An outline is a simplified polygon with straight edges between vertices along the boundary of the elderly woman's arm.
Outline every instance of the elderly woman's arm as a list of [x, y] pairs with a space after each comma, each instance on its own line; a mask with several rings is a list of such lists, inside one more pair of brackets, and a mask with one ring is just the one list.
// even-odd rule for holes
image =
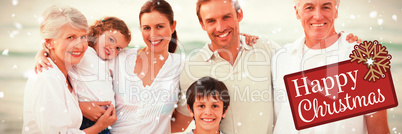
[[[67, 83], [59, 81], [63, 77], [54, 76], [48, 73], [46, 74], [41, 74], [34, 78], [28, 80], [25, 91], [24, 102], [24, 122], [25, 127], [23, 130], [27, 133], [33, 133], [37, 132], [44, 133], [81, 133], [83, 132], [73, 125], [72, 121], [75, 120], [71, 118], [82, 118], [78, 106], [74, 108], [72, 104], [76, 103], [74, 99], [71, 96], [69, 91], [64, 87]], [[78, 121], [76, 125], [81, 124]], [[25, 123], [26, 122], [33, 122], [31, 123]]]
[[111, 101], [95, 102], [97, 101], [90, 101], [88, 102], [79, 102], [79, 105], [82, 112], [83, 116], [92, 121], [96, 122], [105, 112], [106, 110], [101, 106], [109, 106], [111, 105]]
[[108, 108], [105, 112], [98, 120], [94, 125], [90, 127], [83, 130], [86, 134], [96, 134], [100, 132], [109, 126], [113, 125], [116, 122], [117, 118], [115, 109], [113, 105], [109, 107]]
[[24, 122], [25, 128], [22, 130], [28, 133], [38, 132], [45, 133], [79, 133], [86, 132], [87, 134], [94, 133], [98, 133], [103, 130], [109, 126], [114, 124], [117, 119], [115, 110], [113, 106], [109, 107], [107, 111], [100, 117], [95, 125], [82, 131], [78, 129], [81, 123], [81, 119], [77, 122], [71, 122], [79, 120], [76, 118], [83, 118], [77, 102], [71, 95], [70, 91], [65, 87], [66, 84], [58, 74], [54, 74], [50, 72], [46, 73], [40, 74], [35, 77], [28, 80], [25, 91], [24, 106]]

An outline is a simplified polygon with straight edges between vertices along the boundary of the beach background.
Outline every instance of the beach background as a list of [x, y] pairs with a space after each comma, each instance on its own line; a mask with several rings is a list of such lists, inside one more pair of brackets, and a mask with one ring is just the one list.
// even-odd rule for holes
[[[39, 31], [40, 16], [46, 8], [54, 4], [67, 4], [80, 10], [87, 18], [90, 25], [96, 20], [106, 16], [115, 16], [124, 20], [128, 25], [132, 32], [132, 41], [129, 46], [132, 47], [142, 47], [144, 45], [139, 28], [138, 14], [141, 7], [145, 0], [55, 0], [1, 0], [0, 5], [0, 116], [0, 133], [14, 134], [21, 133], [22, 123], [22, 116], [24, 89], [27, 77], [33, 73], [34, 57], [37, 51], [41, 49], [41, 41]], [[378, 40], [381, 44], [385, 45], [392, 56], [391, 65], [391, 70], [396, 92], [399, 99], [399, 105], [402, 101], [402, 1], [398, 0], [344, 0], [340, 2], [339, 15], [335, 27], [337, 31], [343, 31], [357, 35], [364, 40]], [[244, 18], [240, 25], [241, 32], [257, 35], [263, 38], [271, 38], [282, 46], [295, 40], [304, 34], [300, 22], [296, 19], [293, 7], [293, 0], [239, 0], [244, 13]], [[201, 29], [196, 15], [195, 6], [196, 0], [168, 0], [174, 9], [177, 22], [177, 31], [182, 48], [187, 52], [201, 48], [205, 43], [209, 41], [207, 34]], [[402, 133], [402, 106], [395, 107], [397, 108], [388, 109], [388, 120], [391, 133]]]

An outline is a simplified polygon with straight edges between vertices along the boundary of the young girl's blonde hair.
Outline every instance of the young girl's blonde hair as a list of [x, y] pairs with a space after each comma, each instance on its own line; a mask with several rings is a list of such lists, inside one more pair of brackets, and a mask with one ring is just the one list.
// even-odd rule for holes
[[128, 43], [129, 42], [131, 41], [131, 34], [129, 29], [124, 21], [118, 18], [114, 17], [106, 17], [102, 19], [96, 21], [94, 25], [90, 26], [88, 36], [88, 46], [93, 47], [95, 47], [94, 46], [98, 40], [100, 35], [102, 35], [105, 31], [109, 31], [114, 32], [114, 31], [119, 32], [124, 36]]

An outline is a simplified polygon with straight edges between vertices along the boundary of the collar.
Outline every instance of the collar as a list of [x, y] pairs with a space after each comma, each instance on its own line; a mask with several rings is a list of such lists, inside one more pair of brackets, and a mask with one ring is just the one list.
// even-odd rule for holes
[[288, 51], [290, 48], [290, 53], [294, 54], [295, 53], [299, 53], [301, 55], [302, 52], [304, 48], [305, 42], [304, 44], [305, 40], [305, 35], [303, 35], [303, 36], [299, 38], [294, 42], [293, 43], [294, 45], [289, 46], [291, 47], [287, 47]]
[[199, 51], [200, 56], [201, 56], [203, 61], [207, 61], [212, 58], [212, 57], [214, 54], [209, 47], [210, 43], [206, 43], [203, 48]]
[[[214, 57], [219, 57], [219, 53], [217, 52], [213, 52], [209, 47], [209, 45], [212, 43], [206, 43], [204, 46], [199, 52], [201, 56], [203, 61], [207, 61], [213, 58]], [[248, 46], [250, 45], [245, 44], [245, 38], [244, 36], [240, 36], [240, 47], [241, 45], [239, 52], [240, 53], [242, 51], [249, 51], [253, 49], [255, 48], [252, 46]]]
[[[307, 51], [309, 48], [306, 46], [305, 41], [305, 35], [303, 35], [294, 42], [292, 43], [293, 45], [289, 47], [285, 48], [288, 50], [290, 50], [290, 53], [297, 53], [301, 56], [303, 52], [303, 51]], [[337, 43], [339, 44], [343, 44], [348, 41], [344, 41], [346, 40], [346, 35], [347, 37], [348, 33], [340, 33], [339, 32], [340, 36], [335, 43], [339, 42]], [[332, 48], [330, 47], [332, 46], [325, 48], [326, 49]], [[339, 48], [342, 49], [343, 49], [343, 47]], [[348, 42], [347, 44], [349, 44]]]

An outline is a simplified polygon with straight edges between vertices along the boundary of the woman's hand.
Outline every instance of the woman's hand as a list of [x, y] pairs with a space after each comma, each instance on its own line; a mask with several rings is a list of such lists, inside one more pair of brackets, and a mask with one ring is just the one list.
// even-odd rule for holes
[[47, 58], [47, 54], [45, 50], [43, 49], [40, 51], [39, 51], [35, 57], [35, 69], [34, 67], [35, 73], [42, 72], [42, 67], [46, 69], [47, 71], [49, 66], [51, 69], [52, 67], [52, 66]]
[[250, 46], [255, 45], [253, 44], [257, 43], [257, 41], [259, 38], [258, 36], [242, 33], [240, 33], [240, 35], [245, 36], [246, 44]]
[[106, 128], [114, 124], [117, 120], [116, 112], [114, 107], [112, 104], [96, 122], [93, 126], [90, 127], [83, 130], [86, 134], [97, 134]]
[[95, 124], [95, 125], [97, 124], [103, 128], [105, 128], [114, 124], [117, 120], [116, 111], [114, 106], [112, 104], [105, 112], [97, 121]]
[[110, 101], [96, 102], [92, 101], [90, 102], [79, 102], [79, 105], [82, 112], [83, 116], [92, 121], [96, 122], [105, 112], [106, 110], [101, 106], [106, 106], [111, 105], [111, 103]]

